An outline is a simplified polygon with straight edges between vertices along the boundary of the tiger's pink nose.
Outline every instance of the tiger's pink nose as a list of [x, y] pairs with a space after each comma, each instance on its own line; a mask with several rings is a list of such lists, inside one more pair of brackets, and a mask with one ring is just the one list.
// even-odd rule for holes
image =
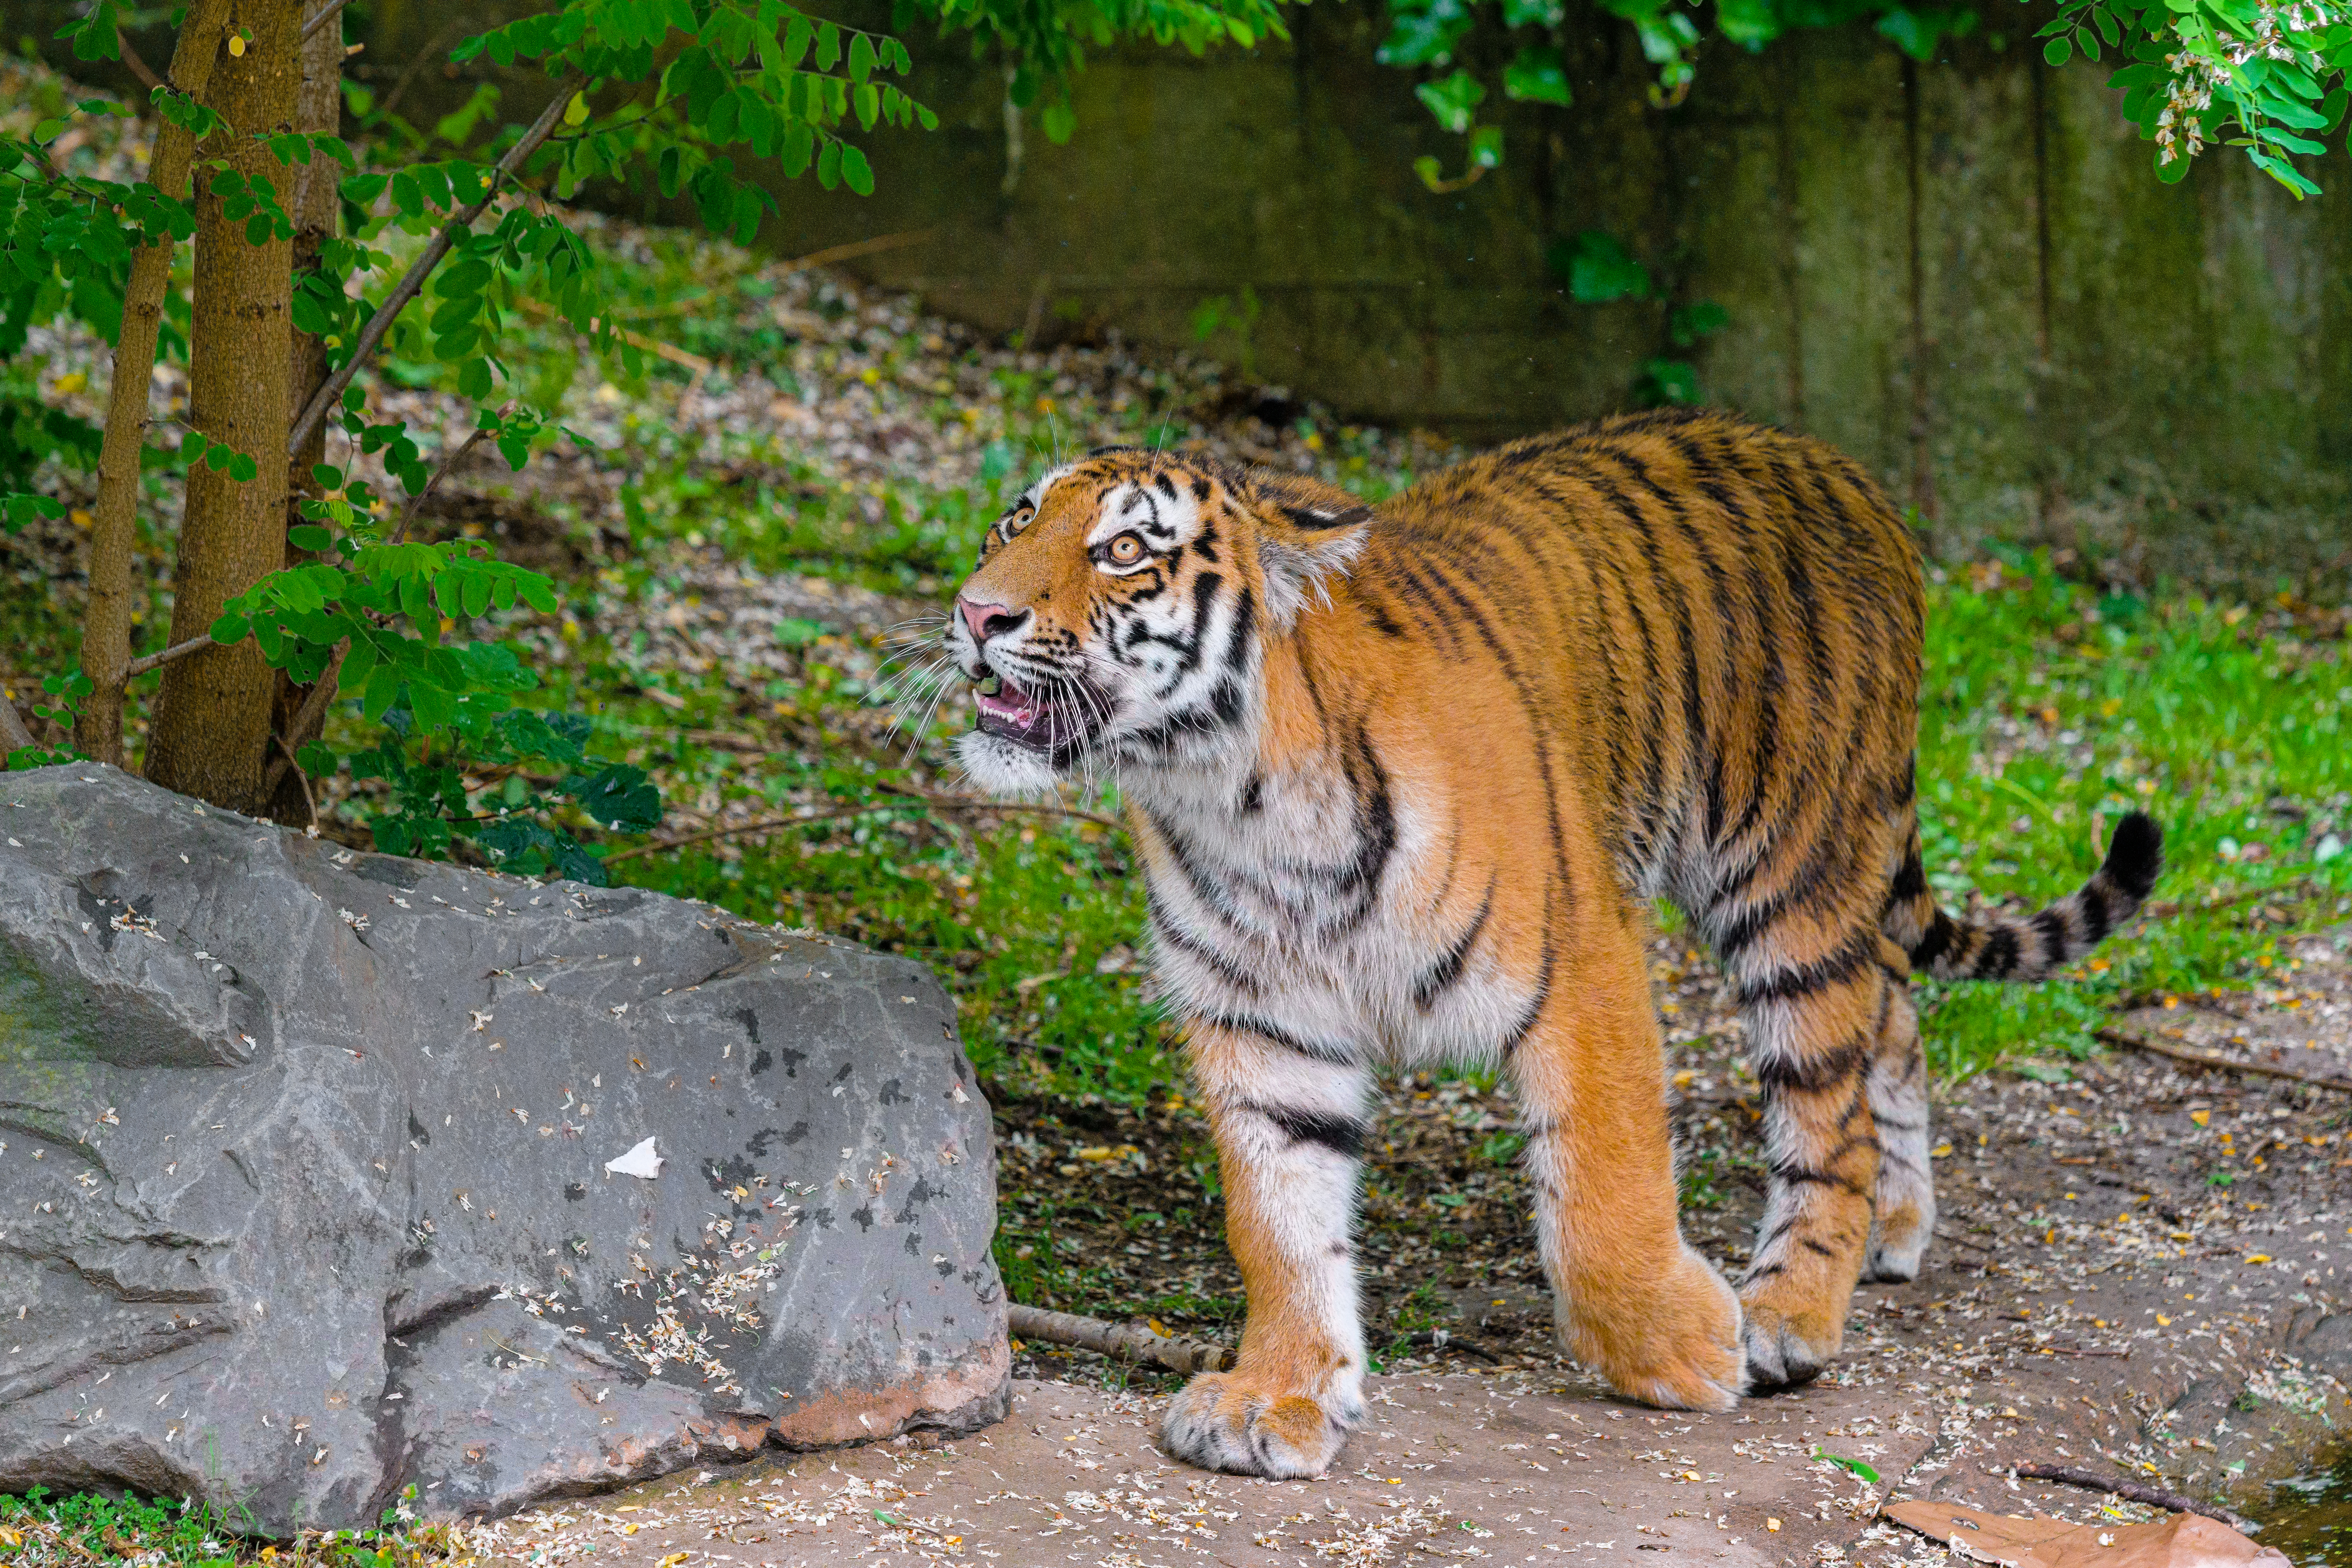
[[1014, 614], [1005, 605], [983, 604], [958, 598], [957, 607], [976, 643], [984, 644], [992, 637], [1016, 628], [1024, 617]]

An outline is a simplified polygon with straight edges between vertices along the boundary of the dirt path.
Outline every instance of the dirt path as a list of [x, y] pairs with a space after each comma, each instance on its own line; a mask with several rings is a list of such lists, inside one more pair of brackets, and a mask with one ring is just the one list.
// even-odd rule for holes
[[[1507, 1125], [1507, 1101], [1459, 1086], [1394, 1088], [1365, 1233], [1376, 1329], [1397, 1351], [1372, 1386], [1372, 1417], [1324, 1480], [1277, 1484], [1204, 1474], [1165, 1459], [1151, 1441], [1166, 1384], [1082, 1357], [1026, 1356], [1012, 1419], [972, 1438], [754, 1460], [519, 1517], [494, 1527], [508, 1560], [668, 1568], [943, 1561], [1093, 1564], [1635, 1562], [1640, 1552], [1732, 1564], [1943, 1562], [1944, 1550], [1869, 1517], [1883, 1494], [1927, 1496], [2089, 1519], [2102, 1504], [2089, 1493], [2007, 1479], [2008, 1464], [2065, 1461], [2261, 1510], [2268, 1480], [2299, 1472], [2352, 1411], [2352, 1317], [2338, 1307], [2352, 1288], [2352, 1097], [2122, 1054], [2054, 1084], [1998, 1073], [1957, 1087], [1938, 1108], [1939, 1241], [1920, 1280], [1857, 1293], [1844, 1357], [1818, 1384], [1710, 1418], [1627, 1405], [1549, 1349], [1549, 1302], [1526, 1248], [1525, 1207], [1507, 1161], [1482, 1153]], [[1206, 1301], [1233, 1289], [1214, 1241], [1129, 1222], [1173, 1207], [1190, 1137], [1182, 1108], [1148, 1115], [1008, 1106], [1008, 1191], [1036, 1176], [1075, 1232], [1076, 1255], [1118, 1260], [1096, 1283]], [[1730, 1268], [1761, 1200], [1742, 1175], [1755, 1132], [1709, 973], [1661, 943], [1661, 997], [1676, 1026], [1677, 1121], [1693, 1158], [1693, 1232]], [[2296, 942], [2277, 985], [2254, 996], [2148, 1007], [2121, 1024], [2193, 1048], [2352, 1077], [2352, 981], [2341, 952], [2348, 930]], [[1450, 1324], [1502, 1364], [1467, 1372], [1458, 1347], [1403, 1343], [1424, 1318]], [[1870, 1466], [1878, 1486], [1816, 1457], [1816, 1450]], [[1069, 1158], [1073, 1148], [1130, 1149], [1114, 1159]]]

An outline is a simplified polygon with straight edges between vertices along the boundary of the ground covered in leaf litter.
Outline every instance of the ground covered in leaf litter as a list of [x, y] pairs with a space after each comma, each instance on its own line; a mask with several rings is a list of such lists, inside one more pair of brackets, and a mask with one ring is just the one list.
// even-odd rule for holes
[[[1843, 1359], [1814, 1386], [1708, 1417], [1630, 1406], [1553, 1352], [1524, 1187], [1507, 1157], [1511, 1103], [1504, 1089], [1404, 1080], [1387, 1089], [1362, 1242], [1373, 1345], [1383, 1352], [1370, 1421], [1323, 1481], [1272, 1483], [1204, 1475], [1160, 1456], [1150, 1438], [1171, 1380], [1027, 1345], [1013, 1419], [969, 1439], [757, 1460], [484, 1526], [478, 1546], [512, 1562], [775, 1565], [850, 1561], [1108, 1564], [1633, 1562], [1636, 1551], [1727, 1563], [1930, 1563], [1945, 1551], [1871, 1515], [1885, 1497], [1930, 1497], [2084, 1520], [2151, 1518], [2153, 1510], [2006, 1475], [2015, 1463], [2067, 1463], [2276, 1516], [2269, 1482], [2295, 1475], [2351, 1415], [2352, 1099], [2294, 1083], [2121, 1054], [2048, 1080], [2000, 1073], [1942, 1089], [1937, 1109], [1938, 1241], [1918, 1282], [1858, 1292]], [[1213, 1228], [1172, 1216], [1204, 1171], [1202, 1123], [1177, 1100], [1141, 1114], [1024, 1101], [998, 1106], [1008, 1231], [1096, 1265], [1092, 1287], [1159, 1308], [1171, 1331], [1228, 1332], [1239, 1287]], [[1754, 1095], [1714, 973], [1673, 937], [1656, 944], [1659, 1002], [1668, 1016], [1689, 1230], [1711, 1257], [1736, 1269], [1760, 1203]], [[2122, 1024], [2183, 1047], [2322, 1076], [2352, 1077], [2352, 926], [2296, 942], [2273, 986], [2251, 996], [2155, 998]], [[2284, 1517], [2273, 1532], [2300, 1563], [2294, 1525]]]

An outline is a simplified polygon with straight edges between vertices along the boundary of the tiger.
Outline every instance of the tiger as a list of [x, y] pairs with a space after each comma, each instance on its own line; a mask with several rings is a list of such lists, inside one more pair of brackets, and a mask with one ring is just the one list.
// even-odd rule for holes
[[[1927, 1075], [1911, 977], [2038, 981], [2072, 963], [2141, 907], [2161, 868], [2161, 829], [2141, 813], [2121, 818], [2095, 876], [2033, 916], [1960, 919], [1938, 907], [1924, 875], [1916, 752], [1927, 595], [1907, 525], [1861, 467], [1822, 442], [1710, 411], [1625, 415], [1500, 446], [1370, 505], [1332, 483], [1188, 452], [1109, 446], [1046, 471], [990, 527], [944, 633], [977, 709], [955, 754], [976, 785], [1013, 796], [1105, 776], [1117, 784], [1145, 890], [1151, 964], [1212, 1131], [1246, 1318], [1231, 1369], [1196, 1375], [1168, 1400], [1160, 1434], [1171, 1456], [1209, 1468], [1282, 1479], [1321, 1474], [1363, 1415], [1367, 1361], [1351, 1237], [1376, 1070], [1460, 1064], [1508, 1073], [1523, 1118], [1523, 1162], [1560, 1347], [1631, 1400], [1704, 1412], [1811, 1380], [1835, 1357], [1856, 1283], [1914, 1279], [1935, 1224]], [[1716, 955], [1735, 995], [1760, 1103], [1769, 1178], [1761, 1224], [1736, 1289], [1680, 1233], [1662, 1041], [1645, 956], [1660, 900], [1675, 906]]]

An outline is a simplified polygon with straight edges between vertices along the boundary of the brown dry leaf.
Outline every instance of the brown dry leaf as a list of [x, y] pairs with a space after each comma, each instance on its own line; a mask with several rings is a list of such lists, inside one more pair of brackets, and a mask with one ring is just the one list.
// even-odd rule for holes
[[1942, 1542], [1962, 1556], [2014, 1568], [2291, 1568], [2290, 1560], [2275, 1550], [2263, 1547], [2222, 1523], [2196, 1515], [2176, 1513], [2148, 1524], [2076, 1524], [2045, 1516], [2004, 1516], [1949, 1504], [1912, 1500], [1884, 1508], [1885, 1516]]

